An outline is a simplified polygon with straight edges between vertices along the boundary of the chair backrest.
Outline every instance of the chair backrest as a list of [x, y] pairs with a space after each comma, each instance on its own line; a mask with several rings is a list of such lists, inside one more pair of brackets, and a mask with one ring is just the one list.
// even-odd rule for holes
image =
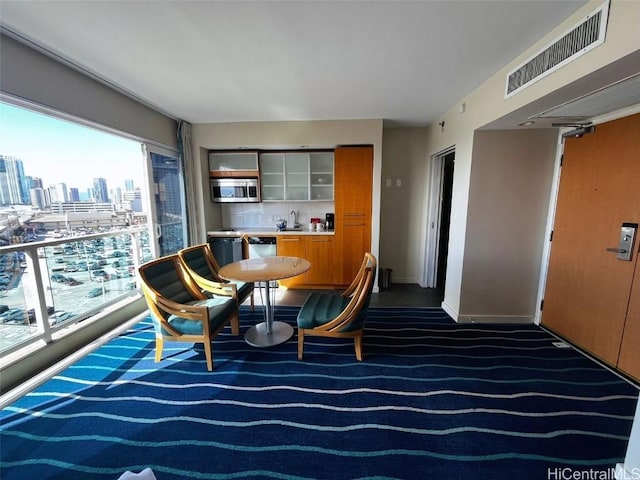
[[357, 330], [363, 327], [366, 318], [377, 269], [377, 262], [375, 257], [369, 253], [365, 253], [362, 265], [352, 284], [343, 294], [350, 297], [349, 302], [338, 317], [324, 326], [327, 330], [344, 332]]
[[191, 283], [189, 276], [185, 274], [180, 263], [178, 256], [174, 254], [151, 261], [144, 264], [139, 267], [139, 272], [143, 288], [147, 294], [148, 292], [154, 299], [157, 294], [176, 303], [186, 303], [190, 301], [207, 298]]
[[216, 282], [220, 282], [224, 281], [217, 274], [219, 267], [210, 246], [207, 243], [183, 249], [178, 252], [179, 257], [188, 268], [202, 277], [208, 280]]

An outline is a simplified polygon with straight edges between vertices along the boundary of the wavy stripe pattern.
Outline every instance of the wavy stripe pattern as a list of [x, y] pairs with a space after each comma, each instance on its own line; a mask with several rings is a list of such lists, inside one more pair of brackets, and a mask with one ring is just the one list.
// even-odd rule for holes
[[[206, 372], [202, 348], [187, 344], [166, 344], [163, 362], [155, 364], [153, 331], [148, 319], [108, 343], [0, 412], [0, 477], [4, 480], [31, 478], [114, 479], [126, 470], [138, 471], [151, 466], [159, 479], [307, 479], [547, 478], [549, 469], [568, 467], [604, 471], [623, 459], [639, 391], [572, 349], [556, 349], [551, 336], [535, 326], [454, 324], [441, 309], [371, 308], [367, 324], [364, 362], [355, 361], [352, 342], [312, 337], [305, 344], [305, 361], [297, 361], [295, 340], [271, 349], [256, 349], [245, 344], [242, 338], [223, 332], [214, 342], [214, 372]], [[278, 319], [295, 324], [297, 307], [277, 307]], [[262, 318], [244, 309], [241, 314], [243, 331]]]

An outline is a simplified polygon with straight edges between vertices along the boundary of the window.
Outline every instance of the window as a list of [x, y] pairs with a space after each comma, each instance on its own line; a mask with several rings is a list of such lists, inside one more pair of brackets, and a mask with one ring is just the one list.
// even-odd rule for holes
[[[56, 330], [78, 323], [105, 307], [136, 292], [135, 269], [139, 263], [151, 259], [159, 249], [148, 229], [157, 223], [149, 194], [147, 170], [157, 171], [145, 154], [144, 143], [98, 129], [0, 102], [0, 356], [16, 349], [26, 342], [38, 338], [50, 341]], [[170, 219], [165, 238], [174, 239], [173, 244], [182, 246], [185, 235], [184, 191], [178, 153], [168, 151], [158, 158], [167, 174], [162, 182], [163, 196], [171, 199], [170, 210], [161, 210], [163, 225]], [[47, 241], [46, 247], [33, 243]]]

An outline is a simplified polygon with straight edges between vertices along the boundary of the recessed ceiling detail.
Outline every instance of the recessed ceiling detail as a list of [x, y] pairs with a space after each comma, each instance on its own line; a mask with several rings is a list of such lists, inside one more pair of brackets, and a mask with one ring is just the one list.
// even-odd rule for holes
[[541, 118], [564, 119], [568, 121], [579, 121], [590, 120], [596, 117], [639, 104], [640, 104], [640, 73], [599, 89], [595, 91], [541, 112], [530, 118]]

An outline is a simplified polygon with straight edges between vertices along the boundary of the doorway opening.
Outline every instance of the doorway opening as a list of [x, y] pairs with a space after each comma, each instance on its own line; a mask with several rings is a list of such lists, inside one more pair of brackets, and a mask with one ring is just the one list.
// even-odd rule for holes
[[452, 147], [433, 156], [431, 160], [430, 190], [426, 242], [426, 250], [424, 272], [424, 287], [429, 288], [435, 288], [444, 292], [446, 277], [450, 223], [455, 159], [455, 148]]

